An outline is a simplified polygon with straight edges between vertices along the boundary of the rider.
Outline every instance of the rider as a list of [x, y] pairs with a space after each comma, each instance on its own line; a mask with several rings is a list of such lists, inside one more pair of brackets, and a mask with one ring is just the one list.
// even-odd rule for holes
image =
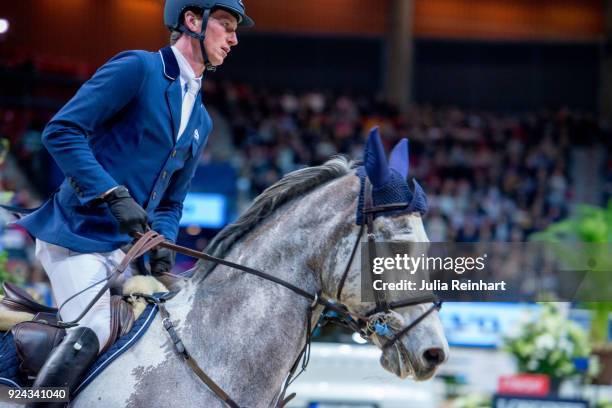
[[[66, 177], [58, 191], [36, 211], [19, 221], [36, 239], [36, 255], [48, 275], [57, 305], [64, 305], [60, 315], [65, 322], [75, 319], [104, 285], [103, 279], [125, 256], [120, 247], [131, 241], [129, 233], [145, 231], [149, 226], [172, 242], [176, 240], [184, 199], [212, 125], [210, 117], [199, 99], [204, 71], [221, 65], [233, 46], [238, 43], [236, 32], [237, 26], [252, 26], [254, 21], [246, 15], [242, 0], [165, 0], [164, 23], [171, 31], [171, 45], [157, 52], [129, 51], [118, 54], [99, 69], [46, 126], [42, 140]], [[75, 387], [106, 344], [110, 333], [110, 295], [107, 291], [74, 328], [69, 329], [63, 342], [53, 350], [34, 383], [38, 387]], [[165, 249], [158, 249], [151, 252], [150, 265], [153, 275], [169, 271], [174, 263], [173, 253]]]

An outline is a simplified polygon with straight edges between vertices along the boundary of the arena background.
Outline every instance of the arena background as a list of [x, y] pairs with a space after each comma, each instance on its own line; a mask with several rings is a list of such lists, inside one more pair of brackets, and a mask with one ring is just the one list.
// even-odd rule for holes
[[[378, 123], [387, 148], [404, 136], [411, 140], [411, 171], [429, 195], [431, 209], [424, 223], [430, 240], [441, 242], [522, 242], [554, 223], [575, 217], [584, 204], [605, 208], [612, 193], [612, 165], [610, 127], [612, 116], [612, 2], [591, 0], [378, 0], [245, 0], [257, 27], [239, 32], [239, 44], [218, 72], [205, 76], [205, 101], [216, 125], [198, 167], [181, 230], [180, 243], [200, 250], [225, 225], [238, 215], [256, 195], [289, 171], [322, 162], [338, 152], [358, 159], [369, 128]], [[25, 0], [0, 3], [0, 132], [0, 202], [34, 208], [53, 192], [63, 177], [41, 144], [40, 135], [47, 121], [104, 62], [123, 49], [157, 50], [168, 43], [168, 33], [162, 22], [162, 0]], [[396, 382], [377, 365], [375, 353], [345, 333], [327, 332], [318, 337], [327, 341], [314, 350], [313, 367], [296, 385], [304, 396], [295, 406], [325, 406], [317, 400], [354, 406], [489, 406], [503, 375], [512, 375], [520, 368], [500, 344], [525, 309], [542, 309], [535, 304], [448, 304], [442, 313], [451, 347], [451, 358], [435, 379], [427, 383]], [[33, 240], [23, 231], [7, 224], [12, 216], [1, 213], [0, 249], [9, 259], [0, 258], [0, 279], [18, 280], [47, 302], [52, 302], [44, 273], [33, 257]], [[607, 345], [595, 344], [586, 364], [577, 360], [577, 374], [563, 379], [560, 396], [587, 400], [594, 406], [612, 403], [609, 375], [587, 380], [597, 354], [602, 374], [612, 369], [606, 362]], [[564, 307], [563, 318], [579, 323], [589, 336], [590, 314], [581, 304]], [[363, 397], [364, 384], [371, 385], [372, 379], [387, 386]], [[607, 228], [604, 243], [612, 241], [612, 218], [597, 221]], [[179, 256], [176, 273], [190, 268], [192, 261]], [[340, 381], [347, 392], [329, 392]], [[346, 378], [347, 367], [354, 367], [354, 377]], [[342, 356], [331, 365], [327, 356]]]

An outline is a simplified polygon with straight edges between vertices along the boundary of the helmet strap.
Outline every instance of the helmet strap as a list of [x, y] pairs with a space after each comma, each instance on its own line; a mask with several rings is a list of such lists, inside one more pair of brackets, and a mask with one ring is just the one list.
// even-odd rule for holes
[[200, 46], [201, 53], [204, 61], [206, 71], [212, 72], [216, 71], [216, 67], [211, 64], [209, 60], [204, 46], [205, 34], [206, 29], [211, 10], [212, 9], [204, 9], [203, 16], [201, 31], [199, 34], [188, 29], [184, 24], [180, 24], [178, 28], [179, 31], [193, 38], [197, 39]]

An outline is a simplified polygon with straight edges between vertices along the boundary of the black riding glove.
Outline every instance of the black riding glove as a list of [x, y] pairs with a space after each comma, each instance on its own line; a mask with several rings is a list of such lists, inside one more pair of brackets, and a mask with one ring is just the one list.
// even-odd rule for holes
[[156, 248], [150, 251], [150, 267], [152, 276], [157, 276], [162, 274], [165, 272], [171, 272], [173, 266], [175, 261], [175, 252], [169, 249], [165, 248]]
[[147, 213], [131, 196], [127, 188], [123, 186], [119, 186], [105, 196], [103, 200], [107, 203], [112, 214], [119, 224], [119, 230], [123, 233], [130, 233], [135, 232], [144, 233], [147, 228]]

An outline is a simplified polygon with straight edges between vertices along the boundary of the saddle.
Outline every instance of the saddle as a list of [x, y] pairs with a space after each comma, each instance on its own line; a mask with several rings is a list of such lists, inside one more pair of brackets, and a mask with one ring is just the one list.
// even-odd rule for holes
[[[18, 323], [11, 328], [18, 357], [20, 361], [19, 368], [24, 376], [31, 379], [35, 378], [53, 348], [61, 342], [65, 335], [65, 329], [57, 326], [57, 309], [39, 304], [24, 290], [6, 281], [3, 285], [5, 296], [0, 302], [0, 306], [7, 310], [24, 313], [29, 313], [35, 316], [32, 320]], [[118, 338], [129, 332], [134, 323], [134, 316], [131, 305], [124, 300], [122, 296], [115, 295], [111, 297], [111, 325], [110, 336], [102, 351], [106, 351]]]

